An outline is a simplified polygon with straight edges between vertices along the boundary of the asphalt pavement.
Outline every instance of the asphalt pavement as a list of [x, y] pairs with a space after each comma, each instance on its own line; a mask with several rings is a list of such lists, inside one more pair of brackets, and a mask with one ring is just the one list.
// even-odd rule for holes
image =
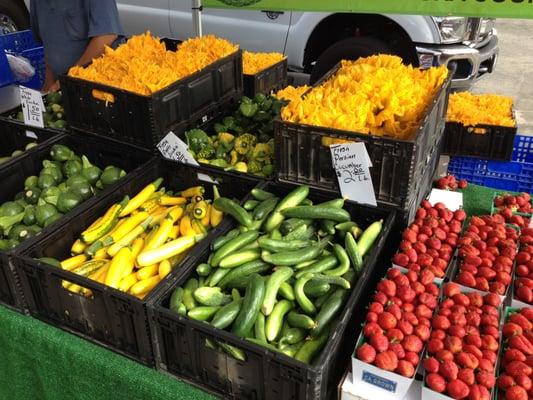
[[493, 93], [509, 96], [514, 99], [515, 113], [519, 128], [517, 133], [533, 135], [533, 20], [518, 20], [498, 19], [496, 25], [498, 31], [500, 52], [494, 73], [482, 77], [475, 85], [473, 91], [480, 93]]

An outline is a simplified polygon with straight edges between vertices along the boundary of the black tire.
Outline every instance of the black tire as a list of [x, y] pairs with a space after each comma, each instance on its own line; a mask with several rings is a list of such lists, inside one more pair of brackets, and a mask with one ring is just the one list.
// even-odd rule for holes
[[336, 65], [339, 61], [344, 59], [349, 60], [355, 60], [359, 58], [377, 54], [394, 54], [394, 52], [381, 40], [370, 37], [353, 37], [341, 40], [335, 43], [325, 50], [318, 58], [310, 76], [310, 83], [313, 84]]
[[[2, 17], [2, 15], [6, 16], [11, 19], [14, 23], [17, 30], [24, 30], [30, 28], [29, 14], [22, 0], [0, 0], [0, 20]], [[0, 34], [2, 34], [2, 21], [0, 21]]]

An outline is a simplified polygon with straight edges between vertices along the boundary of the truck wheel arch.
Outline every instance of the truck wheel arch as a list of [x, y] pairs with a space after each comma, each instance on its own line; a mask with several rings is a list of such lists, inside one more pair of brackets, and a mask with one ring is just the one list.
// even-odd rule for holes
[[330, 15], [323, 19], [317, 24], [309, 37], [305, 47], [303, 63], [305, 72], [311, 73], [313, 64], [324, 51], [335, 43], [350, 37], [371, 37], [382, 41], [397, 54], [409, 63], [418, 66], [418, 59], [415, 46], [412, 39], [404, 29], [396, 22], [386, 16], [374, 14], [363, 14], [337, 13]]

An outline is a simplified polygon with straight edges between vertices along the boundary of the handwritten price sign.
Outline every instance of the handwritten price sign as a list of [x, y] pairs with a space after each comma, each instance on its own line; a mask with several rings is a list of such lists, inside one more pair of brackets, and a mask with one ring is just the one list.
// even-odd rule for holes
[[20, 85], [20, 93], [21, 105], [23, 114], [24, 122], [27, 125], [42, 128], [44, 127], [44, 121], [43, 114], [44, 106], [41, 94], [40, 92]]
[[187, 144], [184, 142], [172, 132], [170, 132], [158, 143], [157, 147], [163, 156], [168, 159], [177, 161], [181, 163], [190, 164], [197, 166], [199, 165], [192, 155], [189, 153]]
[[330, 146], [333, 167], [336, 173], [341, 193], [343, 197], [363, 204], [377, 205], [371, 177], [369, 169], [372, 165], [364, 143], [354, 142], [352, 143], [347, 143]]

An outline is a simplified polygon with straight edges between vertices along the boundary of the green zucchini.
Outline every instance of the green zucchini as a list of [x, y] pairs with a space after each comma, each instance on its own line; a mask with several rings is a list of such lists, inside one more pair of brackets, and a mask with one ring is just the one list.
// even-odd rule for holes
[[288, 194], [280, 201], [272, 212], [269, 216], [265, 221], [264, 225], [264, 229], [267, 233], [278, 227], [283, 221], [285, 217], [281, 212], [285, 209], [296, 206], [302, 202], [308, 195], [309, 191], [309, 186], [301, 186], [296, 188]]
[[273, 310], [277, 295], [279, 289], [281, 284], [289, 279], [293, 274], [293, 270], [288, 267], [278, 267], [275, 271], [268, 279], [266, 285], [264, 299], [261, 308], [262, 313], [266, 316], [269, 316]]
[[249, 334], [257, 318], [265, 293], [265, 285], [264, 280], [259, 274], [253, 274], [250, 278], [247, 286], [241, 309], [232, 326], [232, 332], [238, 336], [245, 337]]
[[294, 307], [293, 303], [287, 300], [283, 299], [276, 303], [272, 311], [268, 316], [266, 320], [265, 329], [266, 337], [269, 342], [273, 341], [277, 338], [281, 328], [284, 316]]

